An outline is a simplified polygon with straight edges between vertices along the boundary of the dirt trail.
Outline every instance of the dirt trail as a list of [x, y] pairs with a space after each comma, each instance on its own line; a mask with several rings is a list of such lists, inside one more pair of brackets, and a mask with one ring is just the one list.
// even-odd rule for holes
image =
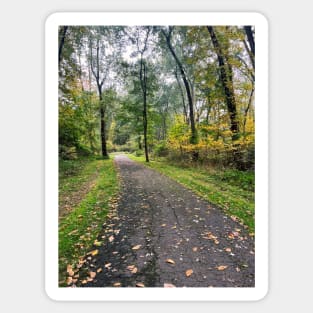
[[88, 271], [94, 272], [93, 278], [82, 286], [91, 287], [109, 287], [113, 286], [132, 287], [138, 286], [153, 287], [162, 287], [166, 284], [172, 284], [178, 287], [254, 287], [254, 240], [248, 234], [244, 227], [232, 219], [226, 216], [218, 209], [198, 197], [190, 191], [179, 184], [159, 173], [133, 161], [123, 155], [118, 155], [115, 159], [122, 183], [122, 190], [116, 211], [112, 211], [99, 239], [106, 243], [100, 247], [94, 247], [99, 250], [97, 255], [88, 257], [85, 265]]

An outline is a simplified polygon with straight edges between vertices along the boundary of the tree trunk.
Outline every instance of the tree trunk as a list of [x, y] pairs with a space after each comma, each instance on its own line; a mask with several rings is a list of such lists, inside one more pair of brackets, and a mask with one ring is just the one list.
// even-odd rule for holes
[[105, 158], [109, 157], [108, 156], [106, 144], [106, 130], [105, 115], [105, 111], [103, 107], [102, 94], [101, 90], [99, 90], [99, 94], [100, 110], [100, 128], [101, 146], [102, 156]]
[[59, 45], [58, 57], [59, 65], [61, 61], [61, 60], [63, 45], [64, 47], [65, 38], [68, 27], [69, 26], [63, 26], [62, 33]]
[[147, 131], [148, 127], [147, 112], [147, 103], [146, 99], [147, 93], [147, 74], [146, 65], [141, 57], [140, 68], [140, 78], [141, 86], [143, 94], [143, 120], [144, 138], [144, 142], [145, 154], [146, 162], [149, 162], [148, 146], [147, 141]]
[[251, 26], [244, 26], [245, 31], [247, 36], [250, 48], [250, 51], [248, 51], [250, 57], [254, 69], [255, 67], [255, 43]]
[[166, 39], [167, 44], [170, 51], [176, 62], [181, 74], [184, 84], [186, 90], [189, 107], [189, 115], [191, 130], [191, 134], [190, 143], [195, 145], [198, 141], [198, 139], [195, 124], [194, 112], [192, 95], [191, 90], [185, 71], [172, 46], [171, 41], [171, 33], [172, 31], [171, 26], [168, 35], [163, 29], [162, 32]]
[[102, 155], [104, 158], [108, 158], [108, 156], [106, 144], [106, 128], [105, 115], [105, 111], [103, 105], [102, 90], [105, 78], [105, 75], [101, 81], [100, 76], [100, 55], [99, 57], [100, 41], [98, 37], [97, 39], [96, 54], [96, 69], [94, 68], [93, 63], [93, 57], [91, 39], [90, 40], [90, 68], [95, 78], [97, 85], [99, 98], [100, 120], [100, 127], [101, 149]]
[[177, 82], [181, 95], [182, 99], [183, 109], [185, 120], [185, 121], [189, 126], [189, 120], [186, 106], [185, 102], [185, 98], [183, 90], [179, 79], [177, 71], [177, 66], [175, 70], [175, 75]]
[[209, 32], [218, 58], [219, 67], [221, 80], [225, 95], [225, 98], [228, 110], [230, 116], [231, 126], [230, 128], [232, 132], [232, 141], [238, 139], [239, 131], [239, 125], [237, 117], [236, 104], [234, 92], [233, 88], [232, 73], [231, 66], [226, 62], [227, 57], [224, 54], [216, 36], [214, 30], [212, 26], [207, 26]]

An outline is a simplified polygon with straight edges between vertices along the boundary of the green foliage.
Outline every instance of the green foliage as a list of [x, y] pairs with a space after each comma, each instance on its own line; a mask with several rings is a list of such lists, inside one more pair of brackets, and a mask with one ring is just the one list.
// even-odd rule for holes
[[143, 155], [144, 154], [143, 150], [136, 150], [135, 153], [136, 156], [138, 157]]
[[169, 149], [166, 141], [160, 141], [160, 142], [156, 144], [153, 148], [154, 155], [158, 157], [163, 157], [168, 156], [169, 152]]

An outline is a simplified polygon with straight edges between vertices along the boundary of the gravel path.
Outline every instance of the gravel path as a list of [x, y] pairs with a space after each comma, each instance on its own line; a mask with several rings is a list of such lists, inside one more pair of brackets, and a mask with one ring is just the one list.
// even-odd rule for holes
[[215, 287], [254, 287], [254, 240], [248, 234], [245, 228], [233, 219], [224, 215], [219, 209], [200, 199], [193, 193], [179, 184], [159, 173], [133, 161], [123, 155], [119, 155], [114, 158], [120, 176], [122, 187], [119, 201], [109, 214], [109, 218], [98, 241], [103, 241], [104, 245], [97, 247], [95, 255], [89, 255], [83, 267], [91, 276], [80, 286], [93, 287], [144, 287]]

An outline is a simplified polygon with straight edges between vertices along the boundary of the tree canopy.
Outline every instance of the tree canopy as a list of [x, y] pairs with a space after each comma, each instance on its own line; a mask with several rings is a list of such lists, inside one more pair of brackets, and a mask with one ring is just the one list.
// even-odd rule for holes
[[150, 154], [155, 157], [162, 156], [185, 162], [198, 162], [223, 166], [231, 166], [241, 169], [249, 169], [254, 167], [254, 115], [255, 47], [253, 26], [207, 26], [60, 26], [59, 31], [59, 152], [60, 158], [73, 158], [79, 155], [101, 155], [106, 158], [109, 152], [118, 151], [127, 151], [144, 154], [148, 163]]

